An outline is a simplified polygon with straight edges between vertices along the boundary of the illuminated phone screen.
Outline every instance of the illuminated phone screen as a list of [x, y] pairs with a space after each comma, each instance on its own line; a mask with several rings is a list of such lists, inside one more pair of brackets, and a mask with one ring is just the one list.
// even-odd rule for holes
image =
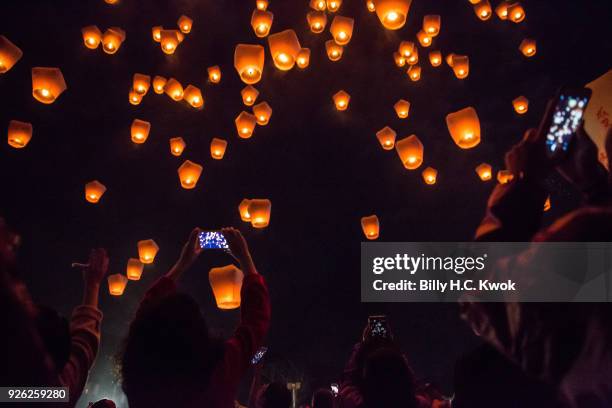
[[371, 323], [371, 330], [370, 335], [373, 337], [383, 337], [383, 338], [387, 337], [387, 329], [386, 324], [384, 321], [380, 320], [373, 320]]
[[250, 363], [254, 365], [259, 363], [267, 351], [267, 347], [263, 346], [261, 347], [260, 347], [253, 357]]
[[226, 240], [224, 236], [221, 232], [215, 231], [204, 231], [199, 234], [199, 239], [200, 247], [204, 249], [219, 249], [228, 250], [229, 248]]
[[577, 131], [583, 117], [585, 109], [589, 99], [587, 96], [575, 96], [561, 95], [552, 117], [551, 125], [546, 136], [546, 144], [548, 151], [551, 155], [560, 151], [567, 151], [573, 134]]

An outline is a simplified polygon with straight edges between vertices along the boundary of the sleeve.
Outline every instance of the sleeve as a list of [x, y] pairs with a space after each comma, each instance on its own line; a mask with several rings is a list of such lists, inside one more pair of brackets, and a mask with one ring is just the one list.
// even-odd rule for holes
[[69, 406], [74, 406], [81, 395], [86, 383], [89, 371], [94, 362], [98, 351], [100, 339], [100, 326], [102, 318], [102, 312], [96, 308], [90, 306], [82, 305], [76, 308], [73, 313], [70, 324], [71, 340], [71, 349], [69, 359], [67, 363], [60, 374], [60, 381], [62, 385], [69, 388], [70, 403]]

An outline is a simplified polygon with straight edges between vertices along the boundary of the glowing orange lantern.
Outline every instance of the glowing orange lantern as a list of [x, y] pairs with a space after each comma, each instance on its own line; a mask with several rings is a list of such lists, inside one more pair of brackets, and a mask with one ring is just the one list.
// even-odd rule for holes
[[520, 96], [513, 100], [513, 106], [515, 110], [518, 114], [525, 114], [528, 110], [529, 102], [527, 98], [523, 96]]
[[290, 70], [294, 66], [297, 55], [301, 49], [301, 47], [295, 31], [290, 29], [277, 33], [273, 34], [268, 37], [268, 42], [271, 55], [275, 66], [280, 70], [285, 71]]
[[106, 188], [103, 184], [96, 180], [90, 182], [85, 185], [85, 197], [87, 202], [94, 203], [98, 203], [100, 199], [105, 192]]
[[413, 170], [421, 166], [423, 159], [423, 153], [424, 149], [422, 144], [418, 137], [414, 134], [396, 142], [395, 147], [401, 161], [406, 169]]
[[257, 0], [256, 3], [256, 8], [259, 10], [265, 11], [267, 9], [268, 5], [268, 1], [266, 0]]
[[508, 18], [508, 5], [509, 5], [507, 1], [501, 1], [495, 9], [495, 12], [500, 19], [503, 20], [507, 20]]
[[188, 85], [184, 90], [183, 98], [188, 103], [195, 108], [201, 108], [204, 104], [204, 100], [200, 89], [192, 85]]
[[517, 2], [508, 6], [508, 19], [513, 22], [515, 23], [519, 23], [523, 21], [525, 19], [526, 15], [525, 11], [521, 4]]
[[258, 97], [259, 93], [257, 89], [250, 85], [247, 85], [241, 92], [241, 94], [244, 105], [248, 106], [252, 106]]
[[274, 16], [272, 12], [257, 10], [257, 9], [253, 11], [251, 18], [251, 25], [253, 29], [256, 36], [261, 38], [265, 37], [269, 34], [273, 21]]
[[327, 10], [332, 13], [338, 11], [342, 3], [342, 0], [327, 0], [326, 2]]
[[375, 12], [376, 8], [374, 4], [373, 0], [366, 0], [366, 7], [369, 12]]
[[263, 46], [258, 45], [238, 44], [235, 49], [234, 56], [234, 65], [243, 82], [247, 84], [256, 84], [261, 78], [263, 70], [265, 55]]
[[433, 67], [437, 67], [441, 65], [442, 61], [442, 56], [441, 51], [437, 50], [435, 51], [431, 51], [429, 54], [429, 58], [430, 62]]
[[167, 79], [161, 76], [155, 76], [153, 80], [153, 89], [156, 94], [163, 94], [167, 81]]
[[103, 51], [108, 54], [115, 54], [121, 46], [125, 40], [126, 36], [125, 31], [117, 27], [111, 27], [106, 30], [102, 37], [102, 41]]
[[246, 222], [250, 222], [251, 218], [249, 212], [248, 213], [248, 208], [250, 201], [249, 199], [243, 199], [240, 203], [238, 207], [239, 213], [242, 221]]
[[423, 19], [423, 30], [431, 37], [435, 37], [439, 34], [440, 30], [441, 22], [441, 15], [425, 15]]
[[309, 5], [311, 8], [317, 11], [324, 11], [326, 8], [326, 1], [324, 0], [310, 0]]
[[163, 27], [161, 26], [156, 26], [152, 27], [152, 37], [154, 41], [159, 43], [161, 40], [161, 32], [163, 29]]
[[474, 7], [474, 11], [478, 18], [484, 21], [489, 20], [492, 15], [492, 9], [491, 5], [488, 0], [481, 0], [481, 1], [475, 4]]
[[121, 296], [124, 292], [127, 285], [128, 279], [124, 275], [118, 274], [108, 275], [107, 282], [108, 280], [109, 293], [114, 296]]
[[151, 123], [143, 120], [138, 119], [134, 119], [131, 126], [131, 140], [137, 144], [141, 144], [145, 142], [148, 138], [151, 126]]
[[251, 220], [251, 225], [255, 228], [264, 228], [268, 226], [270, 221], [271, 211], [271, 201], [267, 199], [251, 199], [248, 206], [248, 212], [250, 216]]
[[8, 144], [15, 148], [24, 148], [28, 144], [32, 137], [33, 129], [32, 125], [33, 124], [14, 120], [10, 120], [8, 128]]
[[423, 179], [426, 184], [431, 185], [435, 184], [437, 180], [437, 176], [438, 172], [437, 170], [431, 167], [427, 167], [427, 168], [423, 170], [422, 175]]
[[67, 88], [63, 75], [59, 68], [35, 67], [31, 70], [32, 76], [32, 89], [33, 97], [40, 102], [46, 104], [52, 104]]
[[318, 11], [310, 11], [307, 15], [307, 21], [309, 25], [310, 29], [313, 33], [319, 33], [323, 32], [326, 26], [327, 22], [327, 16], [325, 12], [321, 11]]
[[451, 60], [453, 65], [452, 66], [455, 76], [459, 79], [466, 79], [469, 74], [469, 57], [462, 55], [453, 55]]
[[427, 47], [431, 46], [432, 42], [432, 37], [429, 36], [425, 31], [421, 30], [416, 34], [417, 39], [422, 47]]
[[403, 55], [396, 51], [393, 55], [396, 66], [401, 67], [405, 66], [406, 62], [405, 58]]
[[345, 48], [338, 44], [333, 40], [329, 40], [325, 42], [325, 46], [328, 57], [331, 61], [336, 62], [334, 61], [339, 61], [342, 57], [344, 49]]
[[223, 158], [228, 144], [226, 140], [221, 139], [217, 138], [213, 138], [211, 141], [210, 148], [211, 156], [213, 159], [220, 160]]
[[537, 51], [536, 41], [532, 39], [524, 39], [521, 43], [519, 47], [520, 51], [522, 52], [524, 56], [529, 57], [531, 57], [535, 55]]
[[242, 111], [235, 120], [235, 123], [239, 137], [244, 139], [249, 138], [252, 136], [254, 130], [257, 123], [257, 120], [255, 116], [247, 112]]
[[397, 30], [404, 26], [406, 21], [412, 0], [373, 0], [377, 16], [384, 27], [390, 30]]
[[183, 15], [181, 15], [178, 20], [177, 24], [179, 28], [182, 33], [186, 34], [190, 33], [193, 24], [193, 20], [187, 16]]
[[419, 81], [421, 77], [421, 67], [418, 65], [413, 65], [408, 69], [407, 73], [410, 78], [413, 82]]
[[169, 140], [170, 150], [171, 154], [175, 156], [181, 156], [186, 146], [186, 144], [183, 138], [181, 137], [174, 137], [176, 138], [172, 138]]
[[131, 258], [127, 261], [126, 273], [127, 279], [132, 280], [140, 280], [144, 269], [144, 265], [139, 259]]
[[244, 273], [234, 265], [229, 265], [222, 267], [216, 267], [209, 270], [209, 281], [214, 294], [216, 303], [218, 308], [223, 310], [227, 310], [239, 308], [241, 303], [241, 290]]
[[469, 149], [475, 147], [480, 143], [481, 133], [480, 122], [476, 110], [472, 107], [468, 107], [456, 112], [448, 114], [446, 117], [447, 126], [451, 136], [455, 143], [462, 149]]
[[105, 3], [113, 5], [118, 3], [120, 1], [118, 0], [105, 0]]
[[413, 42], [409, 41], [401, 41], [398, 50], [401, 55], [407, 58], [411, 56], [414, 53], [415, 49], [415, 45]]
[[220, 82], [221, 78], [221, 71], [219, 66], [212, 66], [207, 69], [209, 81], [216, 84]]
[[334, 102], [335, 106], [338, 111], [343, 111], [347, 110], [350, 100], [350, 95], [346, 92], [342, 90], [341, 90], [334, 94], [332, 98]]
[[477, 174], [482, 181], [487, 181], [491, 180], [492, 176], [492, 166], [486, 163], [483, 163], [478, 166], [477, 166], [475, 170]]
[[98, 27], [93, 25], [82, 28], [81, 30], [83, 38], [84, 44], [87, 48], [92, 49], [96, 49], [99, 45], [102, 40], [102, 34]]
[[160, 43], [162, 51], [166, 54], [170, 55], [174, 53], [180, 42], [179, 37], [179, 32], [176, 30], [161, 30], [160, 35]]
[[380, 230], [379, 219], [375, 214], [370, 216], [362, 217], [361, 222], [362, 229], [364, 234], [368, 240], [374, 240], [378, 238]]
[[339, 15], [334, 17], [330, 27], [330, 31], [336, 43], [340, 45], [345, 45], [349, 43], [351, 39], [353, 31], [354, 23], [354, 19], [352, 18], [340, 16]]
[[400, 99], [399, 101], [394, 104], [394, 108], [398, 117], [402, 119], [407, 118], [409, 114], [410, 106], [410, 102], [407, 101], [403, 99]]
[[151, 83], [151, 76], [137, 73], [133, 77], [133, 90], [137, 93], [141, 95], [145, 95], [148, 91]]
[[4, 73], [10, 70], [21, 58], [23, 54], [21, 50], [4, 36], [0, 35], [0, 74]]
[[453, 61], [457, 54], [453, 53], [451, 53], [447, 55], [445, 60], [448, 66], [452, 68], [454, 65]]
[[377, 132], [376, 136], [379, 142], [384, 150], [391, 150], [394, 148], [396, 136], [396, 132], [391, 128], [387, 126]]
[[176, 101], [181, 101], [184, 96], [184, 91], [183, 87], [180, 82], [173, 78], [170, 78], [166, 83], [164, 90], [167, 95]]
[[267, 125], [272, 113], [272, 109], [267, 102], [262, 102], [253, 107], [253, 114], [255, 115], [258, 125], [263, 126]]
[[544, 204], [543, 211], [546, 212], [550, 210], [552, 206], [551, 203], [551, 198], [549, 194], [546, 199]]
[[202, 172], [203, 168], [202, 166], [196, 163], [187, 160], [178, 168], [178, 173], [181, 185], [185, 189], [191, 189], [195, 188], [198, 181]]
[[135, 91], [136, 90], [131, 89], [128, 95], [130, 104], [135, 105], [139, 105], [142, 101], [143, 95], [140, 94]]
[[419, 50], [415, 49], [410, 56], [406, 60], [408, 64], [412, 66], [418, 64], [419, 60], [419, 56], [418, 51]]
[[501, 184], [506, 184], [513, 180], [514, 179], [514, 175], [508, 170], [499, 170], [497, 174], [497, 181]]
[[138, 251], [140, 261], [144, 264], [149, 264], [153, 263], [156, 256], [159, 250], [159, 247], [154, 240], [150, 239], [146, 240], [142, 240], [137, 243]]
[[298, 54], [297, 56], [296, 63], [298, 67], [298, 68], [303, 69], [307, 68], [309, 64], [311, 52], [309, 48], [302, 48]]

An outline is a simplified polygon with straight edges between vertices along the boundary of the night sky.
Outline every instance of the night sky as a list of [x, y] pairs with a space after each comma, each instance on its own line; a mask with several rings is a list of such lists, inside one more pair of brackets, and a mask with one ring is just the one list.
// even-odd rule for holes
[[[36, 301], [56, 307], [67, 316], [80, 301], [82, 280], [78, 272], [69, 268], [72, 261], [85, 261], [90, 247], [105, 246], [111, 255], [110, 273], [124, 273], [128, 258], [137, 256], [136, 241], [153, 238], [161, 248], [154, 265], [146, 267], [142, 281], [130, 282], [123, 297], [111, 297], [103, 286], [100, 305], [104, 313], [102, 345], [85, 401], [114, 395], [111, 359], [127, 330], [131, 317], [145, 289], [174, 263], [191, 228], [216, 229], [230, 224], [239, 228], [248, 239], [257, 268], [267, 278], [272, 298], [273, 320], [268, 342], [272, 362], [291, 379], [304, 379], [310, 387], [336, 380], [370, 313], [388, 313], [397, 338], [407, 353], [419, 377], [439, 384], [447, 392], [451, 392], [453, 359], [478, 343], [451, 304], [360, 304], [360, 217], [376, 213], [381, 221], [380, 241], [470, 241], [494, 182], [482, 183], [473, 169], [484, 160], [500, 170], [504, 152], [521, 138], [523, 131], [537, 125], [548, 98], [564, 83], [585, 84], [607, 71], [612, 65], [611, 2], [600, 0], [524, 1], [528, 18], [519, 25], [496, 18], [480, 22], [467, 0], [414, 0], [406, 26], [398, 31], [386, 31], [361, 0], [346, 0], [337, 14], [355, 17], [355, 33], [340, 62], [328, 61], [323, 43], [332, 35], [311, 33], [306, 23], [307, 0], [271, 0], [269, 10], [275, 13], [271, 33], [294, 28], [303, 46], [312, 48], [310, 68], [281, 72], [273, 67], [265, 39], [256, 38], [249, 23], [255, 0], [122, 1], [113, 7], [101, 1], [3, 0], [0, 4], [0, 32], [23, 50], [24, 56], [12, 70], [0, 77], [0, 128], [13, 119], [34, 123], [34, 137], [25, 149], [15, 150], [3, 142], [0, 148], [0, 212], [23, 237], [21, 256], [22, 273]], [[239, 92], [244, 86], [233, 67], [234, 46], [240, 42], [266, 45], [266, 62], [258, 102], [267, 101], [273, 109], [271, 121], [246, 141], [237, 137], [233, 119], [244, 109]], [[391, 57], [401, 40], [414, 40], [425, 14], [441, 14], [442, 30], [431, 49], [470, 55], [471, 73], [465, 81], [458, 80], [446, 64], [433, 69], [421, 48], [422, 80], [413, 83]], [[207, 276], [208, 268], [229, 263], [229, 258], [205, 253], [185, 276], [180, 286], [199, 300], [211, 327], [228, 336], [238, 319], [238, 311], [222, 312], [215, 307]], [[201, 88], [207, 104], [201, 112], [150, 90], [139, 107], [127, 103], [133, 73], [173, 77]], [[405, 170], [395, 152], [382, 150], [374, 134], [388, 124], [402, 137], [416, 133], [425, 146], [425, 163], [418, 171]], [[445, 115], [470, 105], [477, 109], [482, 125], [482, 143], [472, 150], [459, 150], [446, 130]], [[35, 66], [61, 67], [69, 89], [52, 105], [44, 105], [32, 99], [30, 69]], [[112, 25], [124, 28], [128, 37], [115, 56], [83, 47], [80, 28], [94, 24], [103, 31]], [[194, 28], [173, 56], [165, 56], [151, 37], [152, 25], [174, 28], [181, 13], [194, 18]], [[273, 202], [270, 227], [258, 231], [240, 220], [237, 207], [242, 198], [268, 198]], [[553, 209], [545, 215], [548, 222], [572, 208], [578, 196], [554, 176], [550, 181]], [[205, 166], [195, 190], [181, 189], [176, 170], [186, 158]], [[130, 124], [135, 117], [152, 122], [148, 142], [137, 146], [130, 141]], [[96, 178], [109, 188], [98, 205], [85, 202], [83, 185]], [[229, 146], [223, 161], [211, 160], [208, 146], [213, 137], [228, 139]], [[352, 95], [347, 112], [336, 112], [330, 97], [342, 88]], [[528, 60], [517, 50], [522, 38], [538, 40], [538, 55]], [[168, 138], [183, 136], [188, 146], [180, 159], [169, 154]], [[412, 102], [409, 119], [399, 120], [392, 107], [400, 97]], [[528, 114], [516, 115], [510, 101], [522, 94], [531, 101]], [[424, 185], [420, 173], [427, 165], [439, 169], [437, 185]], [[207, 83], [206, 67], [220, 64], [223, 76], [219, 85]]]

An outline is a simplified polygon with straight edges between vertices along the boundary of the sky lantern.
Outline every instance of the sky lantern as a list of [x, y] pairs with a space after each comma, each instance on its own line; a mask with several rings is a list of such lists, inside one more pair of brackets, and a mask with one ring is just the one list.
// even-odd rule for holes
[[248, 106], [252, 106], [258, 97], [259, 93], [259, 91], [251, 85], [247, 85], [246, 87], [242, 89], [241, 94], [241, 95], [244, 105]]
[[422, 175], [423, 179], [426, 184], [431, 185], [435, 184], [437, 180], [437, 176], [438, 172], [437, 170], [431, 167], [427, 167], [427, 168], [423, 170]]
[[442, 53], [438, 50], [434, 50], [436, 51], [431, 51], [429, 54], [429, 58], [430, 62], [433, 67], [437, 67], [441, 65], [442, 61]]
[[413, 42], [409, 41], [401, 41], [398, 50], [400, 54], [407, 58], [411, 56], [415, 51], [415, 45]]
[[464, 55], [453, 55], [451, 60], [453, 65], [452, 66], [455, 76], [459, 79], [466, 79], [469, 74], [469, 57]]
[[499, 170], [497, 174], [497, 181], [501, 184], [506, 184], [513, 180], [514, 179], [514, 175], [508, 170]]
[[290, 70], [294, 66], [297, 55], [301, 49], [300, 43], [294, 30], [291, 29], [273, 34], [268, 37], [268, 42], [271, 56], [277, 69], [284, 71]]
[[19, 149], [20, 148], [24, 148], [28, 144], [32, 137], [33, 127], [31, 123], [23, 122], [15, 120], [10, 120], [8, 128], [8, 144], [12, 147]]
[[450, 53], [446, 56], [445, 60], [448, 66], [452, 68], [454, 65], [454, 58], [458, 55], [454, 53]]
[[199, 108], [203, 107], [204, 103], [204, 99], [201, 92], [199, 88], [192, 85], [189, 85], [184, 89], [183, 98], [188, 103], [194, 108]]
[[108, 54], [115, 54], [121, 46], [125, 40], [126, 36], [125, 31], [117, 27], [112, 27], [107, 29], [104, 33], [102, 37], [102, 41], [103, 51]]
[[252, 220], [248, 211], [248, 207], [250, 202], [250, 200], [245, 198], [240, 203], [238, 207], [239, 213], [242, 221], [246, 222], [250, 222]]
[[267, 102], [261, 102], [253, 107], [253, 114], [255, 115], [256, 119], [258, 125], [263, 126], [267, 125], [272, 113], [272, 109]]
[[396, 142], [395, 147], [398, 154], [405, 168], [411, 170], [417, 169], [423, 163], [423, 152], [424, 150], [423, 145], [417, 136], [413, 134]]
[[362, 229], [364, 234], [368, 240], [374, 240], [378, 238], [380, 229], [379, 220], [375, 214], [370, 216], [362, 217], [361, 222]]
[[143, 96], [135, 91], [136, 90], [132, 89], [129, 92], [128, 97], [130, 104], [134, 105], [138, 105], [142, 102]]
[[257, 120], [255, 116], [247, 112], [243, 111], [238, 116], [235, 120], [235, 124], [239, 137], [244, 139], [249, 138], [252, 136], [254, 130], [257, 123]]
[[184, 96], [184, 91], [183, 87], [180, 82], [178, 82], [175, 78], [171, 78], [166, 82], [165, 89], [165, 93], [175, 101], [181, 101]]
[[489, 20], [492, 15], [492, 8], [490, 2], [487, 0], [481, 0], [481, 1], [475, 4], [474, 5], [474, 11], [478, 18], [484, 21]]
[[407, 63], [412, 66], [418, 64], [419, 60], [419, 56], [418, 51], [416, 48], [413, 53], [406, 59]]
[[177, 21], [177, 25], [182, 33], [187, 34], [191, 32], [193, 21], [192, 19], [185, 15], [181, 15]]
[[391, 150], [394, 148], [396, 136], [396, 132], [391, 128], [387, 126], [377, 132], [376, 136], [379, 142], [384, 150]]
[[143, 120], [138, 119], [134, 119], [131, 126], [131, 139], [134, 143], [139, 144], [144, 143], [147, 139], [150, 133], [151, 123]]
[[344, 47], [340, 45], [339, 45], [333, 40], [329, 40], [325, 42], [325, 46], [327, 54], [329, 59], [334, 62], [339, 61], [342, 57], [344, 49]]
[[326, 2], [327, 10], [331, 13], [338, 11], [340, 7], [342, 4], [342, 0], [327, 0]]
[[216, 66], [212, 66], [207, 69], [209, 81], [212, 83], [216, 84], [220, 82], [221, 78], [221, 70], [219, 66], [215, 65]]
[[532, 39], [524, 39], [521, 43], [519, 47], [520, 51], [522, 52], [524, 56], [529, 57], [531, 57], [535, 55], [537, 51], [536, 41]]
[[369, 12], [375, 12], [376, 10], [376, 8], [373, 0], [366, 0], [366, 7]]
[[153, 263], [156, 256], [159, 250], [159, 247], [154, 240], [150, 239], [146, 240], [142, 240], [137, 243], [139, 257], [140, 261], [144, 264], [149, 264]]
[[441, 25], [441, 15], [425, 15], [423, 19], [423, 30], [431, 37], [435, 37], [439, 34]]
[[546, 199], [543, 207], [543, 211], [546, 212], [550, 210], [552, 206], [551, 203], [551, 198], [549, 194]]
[[160, 33], [160, 43], [162, 51], [166, 54], [170, 55], [174, 53], [180, 42], [179, 37], [179, 32], [176, 30], [166, 30], [162, 29]]
[[298, 67], [298, 68], [303, 69], [307, 68], [309, 66], [311, 51], [309, 48], [302, 48], [298, 54], [297, 56], [296, 63]]
[[138, 259], [134, 258], [130, 258], [127, 263], [126, 269], [126, 273], [127, 279], [132, 280], [140, 280], [144, 268], [144, 264]]
[[509, 4], [508, 1], [501, 1], [495, 9], [495, 12], [500, 19], [503, 20], [507, 20], [508, 18], [508, 8]]
[[96, 180], [89, 182], [85, 185], [85, 198], [87, 202], [94, 203], [98, 203], [102, 196], [106, 192], [106, 188], [103, 184]]
[[431, 46], [432, 42], [432, 37], [429, 36], [424, 30], [420, 30], [416, 35], [417, 39], [422, 47], [427, 47]]
[[527, 98], [523, 96], [518, 97], [512, 101], [515, 111], [519, 114], [525, 114], [528, 110], [529, 102]]
[[211, 140], [210, 149], [211, 157], [217, 160], [221, 160], [224, 156], [227, 146], [228, 142], [226, 140], [218, 138], [214, 138]]
[[330, 32], [333, 37], [335, 42], [340, 45], [345, 45], [349, 43], [351, 39], [353, 31], [354, 23], [354, 19], [352, 18], [337, 15], [333, 19], [330, 28]]
[[254, 84], [260, 81], [263, 70], [265, 55], [264, 48], [260, 45], [238, 44], [235, 49], [234, 56], [234, 65], [243, 82], [247, 84]]
[[152, 37], [155, 42], [159, 43], [161, 40], [161, 30], [163, 30], [163, 27], [161, 26], [156, 26], [152, 27]]
[[455, 143], [462, 149], [469, 149], [475, 147], [480, 143], [481, 135], [480, 121], [476, 111], [473, 107], [468, 107], [456, 112], [451, 113], [446, 116], [446, 123], [451, 136]]
[[178, 169], [178, 173], [181, 185], [185, 189], [194, 189], [199, 179], [203, 169], [202, 165], [186, 160]]
[[251, 219], [251, 223], [254, 228], [264, 228], [268, 226], [270, 221], [271, 211], [271, 201], [267, 199], [251, 199], [249, 203], [248, 210]]
[[158, 75], [153, 78], [153, 89], [156, 94], [163, 94], [167, 80], [166, 78]]
[[274, 16], [272, 12], [259, 10], [257, 9], [253, 11], [251, 18], [251, 25], [256, 36], [260, 38], [266, 37], [269, 33], [272, 25]]
[[519, 23], [523, 21], [525, 19], [526, 15], [525, 11], [521, 4], [522, 3], [517, 2], [516, 3], [510, 4], [508, 7], [508, 19], [513, 22], [515, 23]]
[[17, 62], [22, 57], [23, 53], [17, 46], [10, 41], [4, 36], [0, 35], [0, 75], [10, 70]]
[[418, 65], [413, 65], [408, 69], [407, 73], [410, 78], [413, 82], [419, 81], [421, 77], [421, 67]]
[[240, 307], [241, 301], [241, 289], [244, 275], [242, 271], [232, 264], [226, 266], [211, 268], [209, 272], [209, 280], [215, 299], [218, 308], [224, 310], [236, 309]]
[[42, 67], [34, 67], [31, 72], [32, 78], [32, 92], [35, 99], [44, 104], [52, 104], [67, 88], [67, 86], [60, 68]]
[[88, 26], [81, 29], [84, 44], [88, 49], [97, 49], [102, 40], [102, 33], [97, 26], [93, 25]]
[[325, 0], [310, 0], [309, 5], [311, 8], [317, 11], [324, 11], [326, 8], [327, 7], [326, 2]]
[[109, 289], [109, 293], [114, 296], [120, 296], [123, 294], [128, 282], [128, 278], [121, 274], [114, 274], [108, 276], [107, 280]]
[[407, 101], [403, 99], [400, 99], [394, 104], [394, 108], [398, 117], [401, 119], [407, 118], [409, 114], [410, 106], [410, 102]]
[[486, 163], [482, 163], [476, 167], [475, 170], [477, 174], [482, 181], [487, 181], [491, 180], [492, 176], [492, 166]]
[[397, 51], [393, 53], [394, 61], [396, 65], [396, 66], [400, 67], [400, 68], [405, 66], [406, 62], [406, 60], [404, 56]]
[[151, 76], [142, 74], [135, 73], [133, 77], [133, 90], [139, 94], [144, 96], [148, 92], [151, 82]]
[[313, 33], [319, 33], [323, 32], [326, 26], [327, 22], [327, 16], [325, 12], [321, 11], [314, 10], [307, 13], [307, 21], [309, 25], [310, 29]]
[[257, 0], [256, 3], [256, 9], [259, 10], [265, 11], [267, 9], [268, 5], [268, 1], [266, 0]]
[[350, 100], [350, 95], [346, 92], [343, 90], [341, 90], [334, 94], [332, 98], [334, 102], [335, 106], [338, 111], [343, 111], [347, 110]]
[[105, 3], [113, 5], [118, 3], [120, 1], [118, 0], [104, 0], [105, 2]]
[[406, 21], [412, 0], [373, 0], [377, 16], [384, 27], [390, 30], [396, 30], [402, 28]]
[[186, 146], [186, 144], [183, 138], [181, 137], [177, 137], [169, 139], [170, 151], [173, 156], [181, 156]]

